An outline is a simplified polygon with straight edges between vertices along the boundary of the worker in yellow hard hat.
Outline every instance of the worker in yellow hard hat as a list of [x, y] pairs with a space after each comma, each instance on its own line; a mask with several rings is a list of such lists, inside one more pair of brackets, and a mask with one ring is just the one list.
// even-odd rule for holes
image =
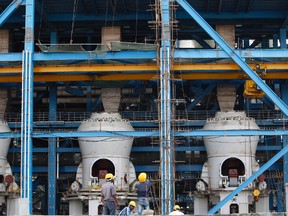
[[101, 199], [104, 206], [104, 215], [115, 215], [116, 209], [119, 205], [116, 195], [116, 190], [113, 184], [114, 177], [112, 173], [107, 173], [105, 176], [106, 181], [107, 182], [102, 185], [101, 194]]
[[135, 187], [137, 194], [137, 200], [138, 216], [141, 216], [143, 210], [148, 210], [149, 208], [149, 193], [151, 189], [152, 185], [150, 181], [147, 178], [147, 174], [144, 172], [143, 172], [138, 175], [138, 180], [135, 185]]
[[176, 205], [173, 207], [173, 211], [168, 215], [184, 215], [184, 213], [180, 211], [180, 206], [178, 205]]
[[130, 201], [128, 205], [129, 206], [127, 206], [121, 210], [121, 213], [120, 211], [119, 216], [130, 216], [134, 215], [133, 209], [134, 210], [136, 206], [136, 205], [135, 201]]

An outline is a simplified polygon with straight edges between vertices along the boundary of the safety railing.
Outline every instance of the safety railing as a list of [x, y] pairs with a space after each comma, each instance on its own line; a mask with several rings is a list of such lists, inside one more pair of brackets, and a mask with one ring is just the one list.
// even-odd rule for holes
[[[176, 111], [172, 118], [173, 118], [174, 122], [179, 123], [187, 121], [204, 121], [209, 118], [213, 118], [217, 111]], [[130, 112], [124, 111], [126, 112], [119, 112], [122, 117], [131, 121], [159, 122], [159, 117], [157, 112], [135, 111], [128, 111]], [[267, 110], [250, 110], [246, 112], [247, 116], [263, 121], [268, 120], [288, 120], [281, 111], [277, 110], [273, 111]], [[90, 112], [58, 112], [56, 115], [55, 121], [64, 122], [80, 122], [86, 119], [90, 118], [91, 114]], [[33, 112], [33, 122], [53, 122], [54, 120], [49, 119], [49, 112]], [[21, 122], [21, 113], [6, 113], [2, 115], [4, 120], [10, 123], [14, 123]]]

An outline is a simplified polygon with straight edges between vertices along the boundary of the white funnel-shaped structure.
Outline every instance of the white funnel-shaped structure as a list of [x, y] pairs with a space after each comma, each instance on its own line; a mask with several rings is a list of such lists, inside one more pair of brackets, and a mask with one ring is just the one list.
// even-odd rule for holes
[[[7, 155], [11, 139], [9, 138], [2, 138], [4, 139], [0, 139], [0, 175], [2, 175], [4, 177], [6, 175], [6, 171]], [[6, 122], [0, 120], [0, 131], [3, 132], [11, 132], [11, 131]]]
[[[255, 158], [256, 149], [259, 140], [259, 136], [206, 136], [204, 142], [207, 153], [207, 160], [204, 165], [202, 170], [201, 179], [196, 185], [196, 189], [194, 197], [194, 214], [198, 215], [203, 214], [207, 214], [208, 209], [222, 201], [226, 196], [238, 187], [254, 173], [259, 169], [259, 165]], [[269, 205], [267, 187], [264, 175], [250, 184], [242, 191], [220, 208], [218, 214], [251, 213], [252, 204], [257, 212], [269, 212]], [[259, 128], [254, 119], [246, 116], [245, 112], [228, 111], [226, 112], [217, 112], [215, 117], [207, 120], [203, 130], [257, 130]], [[259, 190], [260, 196], [254, 197], [252, 192], [256, 189]]]
[[[219, 137], [221, 136], [213, 137], [204, 137], [204, 142], [206, 149], [208, 158], [209, 170], [209, 185], [212, 190], [219, 188], [219, 182], [222, 178], [223, 175], [228, 177], [229, 173], [229, 169], [237, 168], [238, 175], [248, 178], [255, 170], [255, 166], [257, 163], [257, 169], [259, 168], [258, 164], [255, 159], [255, 155], [257, 146], [259, 140], [259, 136], [235, 136]], [[255, 123], [254, 119], [247, 117], [245, 113], [241, 112], [230, 111], [228, 112], [218, 112], [215, 117], [207, 120], [206, 124], [203, 129], [206, 130], [230, 130], [259, 129], [258, 125]]]
[[[130, 161], [129, 158], [133, 142], [133, 137], [123, 136], [110, 137], [84, 137], [79, 139], [78, 138], [82, 156], [82, 181], [82, 188], [88, 187], [95, 181], [102, 185], [105, 181], [105, 173], [112, 173], [115, 177], [115, 188], [128, 189], [129, 185], [136, 177], [134, 166]], [[122, 119], [118, 113], [93, 113], [91, 118], [81, 123], [77, 131], [111, 131], [113, 135], [113, 131], [132, 131], [134, 130], [129, 121]]]

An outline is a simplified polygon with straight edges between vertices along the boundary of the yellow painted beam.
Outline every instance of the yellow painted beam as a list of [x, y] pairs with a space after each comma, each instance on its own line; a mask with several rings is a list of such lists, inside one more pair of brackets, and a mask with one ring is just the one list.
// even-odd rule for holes
[[[114, 81], [137, 80], [155, 80], [159, 79], [158, 75], [153, 73], [148, 73], [144, 74], [106, 74], [98, 75], [76, 74], [68, 74], [70, 75], [62, 74], [35, 74], [34, 79], [35, 82], [46, 82], [69, 81]], [[191, 73], [183, 73], [174, 75], [174, 79], [179, 80], [236, 80], [247, 79], [247, 75], [241, 72], [219, 72], [215, 73], [211, 72], [210, 73], [196, 72]], [[260, 77], [265, 80], [268, 79], [288, 79], [288, 71], [286, 72], [278, 72], [268, 73], [264, 76]], [[17, 76], [0, 76], [0, 83], [11, 82], [21, 82], [21, 75]]]
[[[126, 64], [113, 64], [109, 65], [78, 65], [68, 66], [58, 65], [36, 66], [34, 68], [34, 73], [48, 73], [71, 72], [130, 72], [134, 71], [135, 72], [140, 71], [138, 72], [149, 71], [159, 71], [158, 65], [154, 64], [140, 64], [136, 65]], [[201, 63], [196, 64], [175, 64], [171, 70], [178, 71], [241, 71], [237, 64], [233, 63]], [[253, 70], [260, 69], [269, 71], [270, 70], [288, 70], [288, 63], [264, 63], [258, 64], [254, 63], [249, 65]], [[20, 65], [19, 67], [0, 67], [0, 74], [11, 73], [9, 74], [21, 73], [22, 69]]]
[[[70, 72], [120, 72], [141, 71], [157, 71], [157, 65], [122, 65], [118, 64], [120, 65], [79, 65], [67, 66], [59, 65], [39, 66], [35, 66], [34, 68], [34, 72], [37, 73], [49, 73]], [[13, 74], [22, 72], [22, 68], [20, 67], [0, 67], [0, 74], [3, 73], [8, 73]]]
[[[158, 79], [159, 70], [157, 69], [157, 65], [123, 65], [90, 65], [68, 66], [59, 66], [55, 65], [47, 66], [36, 66], [34, 69], [34, 82], [74, 81], [104, 81], [137, 80], [154, 80]], [[247, 75], [239, 69], [239, 67], [235, 64], [227, 63], [211, 63], [207, 64], [178, 64], [174, 65], [174, 78], [182, 80], [228, 80], [247, 79]], [[262, 72], [267, 71], [260, 77], [263, 79], [288, 79], [288, 63], [264, 63], [262, 64], [250, 64], [251, 69], [261, 69]], [[22, 68], [20, 67], [0, 67], [0, 82], [21, 82]]]
[[[65, 75], [66, 74], [61, 74], [37, 75], [37, 73], [34, 77], [34, 82], [47, 82], [68, 81], [110, 81], [141, 80], [153, 80], [157, 79], [157, 76], [153, 74], [117, 74], [97, 75], [73, 74]], [[16, 82], [20, 83], [23, 77], [19, 76], [0, 76], [0, 83], [11, 82]]]

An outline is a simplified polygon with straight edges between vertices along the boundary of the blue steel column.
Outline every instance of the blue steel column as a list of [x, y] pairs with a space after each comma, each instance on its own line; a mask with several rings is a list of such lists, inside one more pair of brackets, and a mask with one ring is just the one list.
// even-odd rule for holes
[[[51, 215], [56, 215], [56, 174], [57, 170], [56, 161], [56, 138], [52, 137], [50, 137], [48, 141], [48, 214]], [[57, 121], [57, 87], [58, 86], [54, 85], [49, 87], [49, 121]]]
[[[288, 154], [285, 154], [283, 158], [283, 169], [284, 175], [285, 199], [286, 214], [287, 216], [288, 206], [288, 202], [287, 198], [288, 194]], [[288, 103], [288, 84], [286, 80], [285, 83], [281, 84], [281, 88], [282, 100], [287, 103]], [[283, 147], [284, 147], [288, 146], [288, 142], [287, 135], [283, 135], [282, 137]], [[287, 115], [283, 116], [286, 118], [287, 118]]]
[[32, 139], [31, 134], [33, 130], [33, 82], [34, 78], [33, 75], [34, 67], [33, 63], [34, 45], [34, 13], [35, 4], [34, 0], [26, 0], [25, 30], [25, 42], [23, 54], [22, 65], [22, 105], [21, 112], [22, 116], [21, 123], [21, 198], [28, 199], [29, 203], [29, 211], [32, 215], [32, 171], [33, 166], [32, 161]]
[[287, 37], [286, 36], [287, 32], [286, 28], [281, 28], [280, 31], [280, 48], [282, 49], [286, 49], [287, 47], [286, 39]]
[[161, 161], [161, 211], [162, 215], [168, 215], [174, 201], [174, 185], [173, 181], [174, 171], [174, 157], [172, 137], [172, 132], [171, 125], [172, 115], [171, 92], [171, 83], [170, 64], [171, 66], [170, 57], [170, 53], [171, 49], [170, 44], [171, 37], [170, 24], [170, 15], [169, 0], [162, 0], [160, 4], [161, 9], [162, 27], [161, 37], [160, 60], [160, 67], [161, 73], [160, 77], [161, 99], [161, 120], [160, 135], [161, 151], [160, 153]]
[[219, 35], [195, 10], [195, 9], [184, 0], [176, 0], [192, 17], [216, 42], [234, 61], [259, 87], [260, 88], [264, 91], [268, 98], [269, 97], [274, 103], [274, 104], [278, 106], [280, 110], [286, 114], [288, 117], [288, 106], [280, 99], [259, 76], [255, 73], [245, 61], [239, 56], [235, 50], [230, 47]]

